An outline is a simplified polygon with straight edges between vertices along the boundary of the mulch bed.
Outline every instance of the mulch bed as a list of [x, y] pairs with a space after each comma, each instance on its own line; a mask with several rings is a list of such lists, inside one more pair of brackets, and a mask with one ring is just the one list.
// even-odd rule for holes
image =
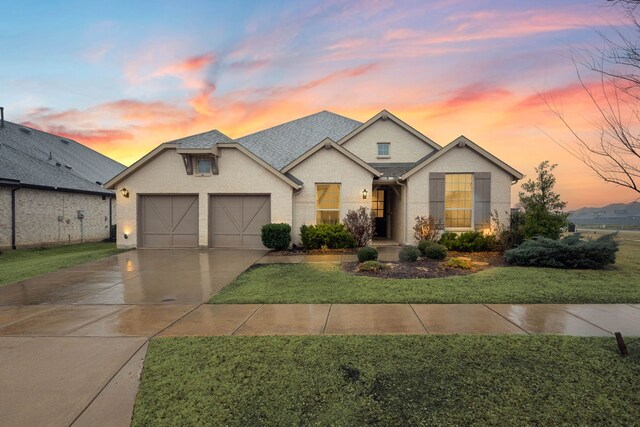
[[446, 266], [446, 260], [441, 261], [424, 258], [420, 258], [416, 263], [381, 262], [389, 268], [376, 271], [358, 271], [358, 262], [343, 263], [341, 268], [350, 273], [356, 275], [383, 278], [397, 278], [401, 279], [422, 278], [437, 278], [453, 276], [469, 275], [489, 268], [506, 265], [503, 256], [497, 252], [483, 252], [473, 253], [449, 252], [448, 259], [458, 257], [463, 257], [470, 258], [472, 262], [488, 263], [485, 265], [472, 264], [472, 269], [465, 269]]

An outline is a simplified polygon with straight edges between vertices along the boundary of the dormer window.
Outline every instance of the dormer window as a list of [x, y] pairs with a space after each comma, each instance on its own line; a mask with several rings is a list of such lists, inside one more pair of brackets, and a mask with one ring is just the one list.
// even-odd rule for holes
[[197, 164], [196, 175], [201, 176], [206, 176], [211, 175], [211, 162], [210, 158], [198, 158], [197, 160]]
[[390, 143], [386, 142], [381, 142], [377, 144], [377, 154], [378, 158], [389, 158], [390, 156]]

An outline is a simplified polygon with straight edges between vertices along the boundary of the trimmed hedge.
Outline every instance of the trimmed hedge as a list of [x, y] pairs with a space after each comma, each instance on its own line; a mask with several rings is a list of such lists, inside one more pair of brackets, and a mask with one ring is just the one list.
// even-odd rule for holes
[[505, 259], [510, 265], [574, 269], [600, 269], [610, 264], [614, 264], [619, 245], [614, 239], [615, 234], [609, 234], [594, 240], [581, 240], [579, 235], [570, 236], [557, 240], [541, 237], [526, 241], [518, 247], [505, 252]]
[[335, 249], [352, 248], [356, 246], [355, 240], [342, 224], [328, 225], [330, 224], [322, 224], [318, 225], [302, 225], [300, 228], [301, 240], [305, 249]]
[[368, 261], [373, 261], [377, 260], [378, 256], [378, 252], [375, 248], [366, 246], [359, 250], [357, 255], [358, 259], [359, 262], [362, 263]]
[[426, 255], [427, 248], [433, 245], [437, 245], [437, 243], [435, 242], [430, 241], [426, 240], [420, 240], [418, 243], [418, 248], [422, 256]]
[[291, 225], [284, 223], [272, 223], [263, 225], [261, 229], [261, 239], [265, 247], [277, 250], [285, 250], [288, 248], [291, 241]]
[[387, 266], [377, 261], [373, 260], [368, 260], [370, 261], [366, 261], [359, 265], [359, 268], [358, 266], [359, 271], [378, 271], [387, 268]]
[[439, 241], [439, 243], [445, 246], [450, 250], [464, 252], [476, 252], [491, 251], [495, 249], [496, 245], [495, 236], [491, 235], [485, 235], [477, 231], [463, 232], [459, 235], [453, 232], [447, 232], [443, 234]]
[[434, 244], [427, 247], [424, 254], [427, 258], [437, 260], [442, 260], [446, 258], [448, 254], [447, 248], [443, 245], [438, 244]]
[[420, 254], [419, 249], [415, 246], [410, 245], [406, 245], [400, 250], [399, 255], [399, 260], [402, 262], [416, 262]]

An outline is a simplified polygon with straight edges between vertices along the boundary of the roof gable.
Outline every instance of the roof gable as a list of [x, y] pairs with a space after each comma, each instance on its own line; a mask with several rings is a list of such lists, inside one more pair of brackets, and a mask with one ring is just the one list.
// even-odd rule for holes
[[301, 156], [281, 170], [283, 173], [287, 173], [297, 166], [310, 158], [322, 149], [334, 149], [358, 165], [379, 178], [383, 174], [365, 162], [354, 154], [337, 144], [329, 138], [327, 138], [313, 147]]
[[440, 150], [442, 148], [438, 144], [415, 129], [388, 111], [387, 110], [383, 110], [358, 127], [357, 127], [337, 141], [338, 145], [343, 145], [357, 135], [375, 123], [379, 120], [390, 120], [429, 146], [436, 150]]
[[457, 147], [466, 147], [470, 149], [487, 160], [511, 175], [514, 180], [518, 180], [523, 178], [523, 174], [513, 168], [501, 160], [491, 154], [464, 136], [461, 135], [442, 149], [429, 156], [427, 156], [413, 168], [404, 174], [400, 179], [404, 180], [439, 158], [445, 156], [448, 152]]
[[238, 143], [252, 152], [276, 169], [282, 169], [303, 155], [326, 138], [337, 141], [362, 124], [358, 121], [327, 111], [323, 111], [285, 123], [236, 139]]

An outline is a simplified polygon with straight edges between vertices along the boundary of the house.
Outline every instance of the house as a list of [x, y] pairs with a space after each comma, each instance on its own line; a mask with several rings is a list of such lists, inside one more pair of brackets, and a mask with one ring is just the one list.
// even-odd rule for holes
[[102, 184], [125, 169], [123, 165], [75, 141], [4, 120], [4, 110], [0, 110], [0, 248], [12, 248], [89, 241], [99, 241], [110, 237], [116, 217], [115, 210], [114, 192], [105, 188]]
[[268, 222], [289, 223], [292, 227], [294, 244], [299, 242], [299, 229], [302, 224], [339, 223], [348, 211], [363, 206], [372, 209], [376, 217], [376, 236], [402, 244], [413, 243], [413, 229], [416, 216], [430, 214], [440, 218], [447, 231], [484, 230], [490, 228], [490, 213], [495, 210], [505, 216], [510, 208], [510, 189], [523, 175], [462, 135], [443, 148], [389, 112], [384, 110], [364, 123], [326, 111], [295, 120], [233, 140], [216, 130], [162, 144], [108, 182], [107, 187], [117, 191], [118, 229], [118, 247], [234, 247], [261, 248], [260, 227]]

